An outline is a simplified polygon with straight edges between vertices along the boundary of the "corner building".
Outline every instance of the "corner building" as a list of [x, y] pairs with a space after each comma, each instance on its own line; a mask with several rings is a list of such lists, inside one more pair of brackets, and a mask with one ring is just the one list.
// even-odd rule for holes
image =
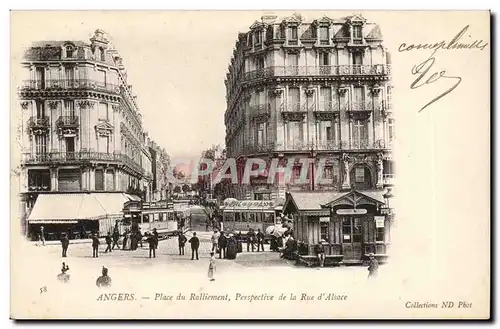
[[[117, 50], [112, 48], [103, 31], [97, 30], [89, 42], [77, 41], [44, 41], [36, 42], [26, 50], [22, 63], [24, 79], [19, 87], [19, 110], [22, 115], [21, 201], [24, 212], [22, 220], [23, 226], [28, 222], [35, 233], [43, 224], [48, 235], [70, 230], [96, 230], [97, 219], [119, 214], [124, 202], [130, 199], [149, 201], [152, 188], [152, 160], [148, 145], [147, 133], [143, 130], [142, 119], [132, 88], [127, 81], [127, 73]], [[72, 210], [62, 211], [62, 207]]]
[[[278, 181], [273, 184], [267, 184], [267, 174], [252, 179], [250, 185], [232, 184], [231, 196], [240, 199], [268, 200], [285, 197], [286, 192], [303, 191], [323, 191], [338, 192], [350, 190], [381, 190], [386, 186], [390, 186], [394, 177], [391, 153], [395, 123], [392, 113], [391, 95], [392, 91], [390, 57], [383, 45], [382, 33], [378, 25], [356, 15], [340, 19], [322, 18], [306, 21], [299, 15], [279, 19], [274, 15], [267, 15], [254, 23], [246, 33], [239, 33], [225, 82], [227, 95], [227, 108], [225, 115], [227, 156], [237, 159], [239, 177], [242, 177], [246, 159], [257, 157], [265, 160], [268, 166], [273, 158], [278, 158], [281, 166], [287, 166], [294, 158], [292, 181], [285, 181], [283, 175], [278, 175]], [[307, 183], [294, 183], [300, 176], [302, 168], [297, 158], [309, 158], [313, 160], [307, 171]], [[327, 181], [314, 181], [319, 161], [325, 161], [323, 176]]]

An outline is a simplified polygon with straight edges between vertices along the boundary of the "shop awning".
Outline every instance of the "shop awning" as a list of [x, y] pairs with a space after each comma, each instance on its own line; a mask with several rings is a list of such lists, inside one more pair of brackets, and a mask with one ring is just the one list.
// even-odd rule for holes
[[129, 199], [122, 193], [77, 193], [75, 194], [43, 194], [38, 196], [32, 211], [28, 219], [29, 222], [34, 224], [44, 222], [49, 223], [71, 223], [80, 220], [97, 220], [104, 217], [121, 215], [123, 204]]

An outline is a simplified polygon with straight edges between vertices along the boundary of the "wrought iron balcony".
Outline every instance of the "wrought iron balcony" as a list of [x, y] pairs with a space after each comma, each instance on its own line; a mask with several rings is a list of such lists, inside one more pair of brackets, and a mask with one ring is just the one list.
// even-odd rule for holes
[[290, 103], [286, 103], [284, 107], [282, 108], [282, 112], [305, 112], [307, 111], [306, 104], [302, 104], [302, 105], [298, 102], [288, 102]]
[[59, 127], [77, 127], [79, 124], [79, 118], [76, 116], [60, 116], [58, 120], [56, 121], [56, 125]]
[[243, 81], [249, 81], [261, 78], [296, 76], [368, 76], [387, 75], [391, 74], [391, 65], [377, 64], [375, 65], [331, 65], [309, 66], [292, 65], [286, 66], [272, 66], [247, 72], [243, 75]]
[[368, 111], [372, 110], [372, 103], [367, 101], [363, 101], [365, 102], [351, 102], [350, 105], [350, 111]]
[[340, 141], [330, 140], [319, 140], [315, 145], [315, 150], [324, 151], [335, 150], [339, 150], [340, 148]]
[[317, 107], [313, 110], [320, 112], [335, 112], [340, 110], [340, 107], [338, 103], [336, 103], [329, 101], [323, 101], [325, 102], [320, 102], [318, 107]]
[[106, 82], [89, 79], [47, 79], [43, 80], [35, 79], [29, 80], [24, 80], [19, 88], [19, 89], [27, 91], [48, 90], [89, 90], [103, 91], [115, 93], [120, 93], [120, 86]]
[[50, 126], [49, 117], [31, 117], [28, 121], [28, 128], [31, 134], [37, 134], [48, 133], [49, 128]]
[[22, 162], [25, 164], [42, 164], [65, 163], [78, 163], [92, 161], [121, 162], [142, 175], [146, 174], [141, 165], [132, 160], [128, 155], [119, 153], [110, 153], [86, 151], [82, 151], [80, 152], [58, 152], [36, 153], [24, 153], [22, 156]]

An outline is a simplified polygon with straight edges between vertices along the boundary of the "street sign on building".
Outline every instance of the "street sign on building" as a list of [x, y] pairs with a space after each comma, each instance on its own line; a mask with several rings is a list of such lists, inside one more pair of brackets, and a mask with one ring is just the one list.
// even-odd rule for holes
[[367, 210], [365, 209], [339, 209], [335, 212], [339, 215], [362, 215], [367, 213]]

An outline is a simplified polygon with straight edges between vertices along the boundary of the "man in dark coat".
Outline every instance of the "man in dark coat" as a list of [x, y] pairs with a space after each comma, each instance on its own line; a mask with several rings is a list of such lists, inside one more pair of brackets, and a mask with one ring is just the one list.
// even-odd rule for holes
[[200, 242], [197, 236], [196, 237], [196, 232], [193, 232], [193, 236], [190, 238], [188, 242], [191, 244], [192, 255], [191, 260], [194, 260], [194, 256], [196, 253], [196, 260], [199, 260], [198, 254], [198, 250], [200, 243]]
[[94, 232], [91, 237], [92, 239], [93, 257], [94, 258], [98, 258], [98, 249], [100, 242], [96, 234]]
[[149, 234], [147, 241], [149, 245], [149, 258], [151, 258], [153, 254], [153, 258], [156, 258], [156, 252], [155, 254], [156, 246], [156, 239], [154, 235], [153, 234]]
[[259, 227], [257, 234], [256, 233], [257, 248], [257, 252], [261, 251], [260, 250], [261, 247], [263, 252], [264, 250], [264, 246], [263, 244], [264, 240], [264, 236]]
[[108, 233], [105, 238], [105, 241], [107, 245], [105, 252], [106, 254], [109, 250], [109, 252], [112, 252], [112, 245], [111, 247], [112, 241], [111, 232], [108, 232]]
[[325, 256], [325, 249], [323, 245], [324, 240], [322, 240], [315, 246], [315, 250], [319, 261], [320, 267], [322, 267], [324, 266]]
[[69, 246], [69, 240], [66, 234], [64, 233], [63, 233], [60, 242], [61, 240], [62, 252], [62, 257], [67, 257], [67, 250]]
[[153, 234], [155, 238], [157, 243], [158, 243], [159, 239], [159, 235], [156, 228], [153, 229]]
[[184, 232], [180, 231], [178, 237], [179, 255], [184, 255], [184, 251], [185, 243], [187, 242], [187, 238], [186, 237], [183, 233]]
[[253, 229], [250, 229], [247, 234], [247, 252], [251, 251], [250, 250], [250, 244], [251, 246], [252, 252], [254, 251], [255, 231], [254, 233]]
[[114, 249], [116, 245], [116, 248], [117, 246], [119, 250], [120, 248], [118, 243], [120, 235], [120, 234], [117, 226], [115, 226], [113, 233], [113, 242], [112, 249]]
[[219, 258], [219, 259], [226, 258], [226, 251], [227, 243], [227, 239], [224, 232], [222, 231], [221, 230], [220, 235], [218, 240]]

